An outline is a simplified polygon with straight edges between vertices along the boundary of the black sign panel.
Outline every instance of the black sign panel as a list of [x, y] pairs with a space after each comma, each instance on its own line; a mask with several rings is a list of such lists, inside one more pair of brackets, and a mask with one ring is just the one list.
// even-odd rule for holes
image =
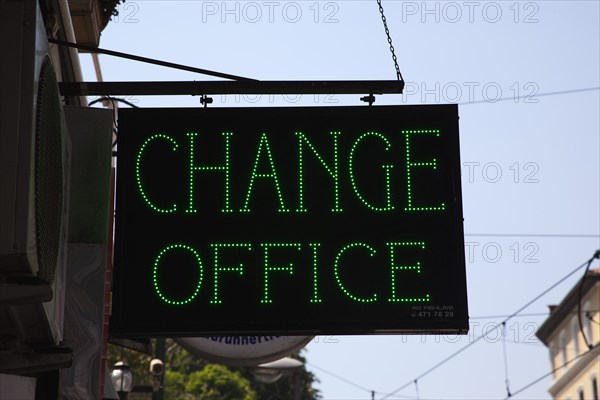
[[338, 334], [467, 332], [468, 325], [461, 196], [457, 105], [403, 106], [289, 108], [128, 109], [119, 111], [115, 269], [111, 327], [113, 334], [127, 336], [180, 336], [242, 334]]

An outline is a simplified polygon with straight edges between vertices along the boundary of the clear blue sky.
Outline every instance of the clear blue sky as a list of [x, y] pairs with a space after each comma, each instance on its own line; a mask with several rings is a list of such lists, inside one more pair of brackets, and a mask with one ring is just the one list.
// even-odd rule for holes
[[[324, 399], [370, 399], [369, 390], [376, 390], [378, 399], [413, 379], [500, 321], [524, 304], [589, 258], [600, 245], [600, 116], [600, 10], [598, 1], [415, 2], [382, 0], [407, 89], [407, 94], [378, 96], [376, 104], [426, 104], [459, 102], [463, 197], [471, 333], [464, 337], [411, 336], [354, 336], [320, 337], [308, 346], [309, 368], [317, 374]], [[264, 80], [396, 79], [376, 1], [264, 1], [250, 2], [129, 0], [120, 6], [121, 14], [102, 34], [101, 47]], [[466, 399], [502, 398], [506, 395], [502, 341], [497, 330], [418, 382], [419, 398]], [[509, 386], [513, 392], [551, 370], [547, 350], [533, 335], [547, 314], [547, 304], [557, 303], [577, 280], [579, 273], [506, 324]], [[212, 79], [193, 74], [100, 55], [105, 81], [148, 80], [195, 80]], [[360, 104], [357, 96], [215, 97], [215, 106]], [[130, 97], [138, 106], [199, 107], [198, 97]], [[548, 378], [515, 398], [547, 399]], [[85, 80], [96, 80], [89, 55], [82, 56]], [[411, 385], [391, 398], [417, 398], [416, 385]], [[595, 88], [577, 93], [542, 96], [549, 93]], [[354, 386], [320, 370], [325, 369], [361, 387]]]

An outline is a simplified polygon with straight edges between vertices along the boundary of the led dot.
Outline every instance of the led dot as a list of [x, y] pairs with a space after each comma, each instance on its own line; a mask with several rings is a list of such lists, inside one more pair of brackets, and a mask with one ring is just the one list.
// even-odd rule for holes
[[222, 271], [225, 272], [238, 272], [239, 275], [243, 276], [244, 272], [243, 265], [241, 262], [238, 266], [232, 267], [231, 266], [227, 267], [219, 266], [218, 255], [218, 248], [245, 248], [250, 251], [252, 247], [250, 243], [214, 243], [210, 245], [214, 251], [214, 274], [213, 295], [213, 299], [209, 302], [212, 304], [221, 304], [224, 302], [219, 298], [218, 285], [218, 272]]
[[136, 164], [135, 169], [137, 186], [140, 193], [144, 201], [153, 211], [164, 214], [176, 212], [177, 208], [176, 204], [172, 204], [171, 208], [165, 209], [159, 207], [153, 204], [148, 197], [143, 188], [141, 177], [141, 172], [142, 156], [147, 147], [149, 143], [157, 139], [161, 139], [166, 140], [172, 143], [172, 151], [176, 151], [178, 147], [177, 141], [171, 137], [164, 134], [159, 133], [151, 136], [144, 141], [139, 150], [136, 159]]
[[381, 207], [375, 206], [366, 200], [359, 190], [354, 175], [354, 153], [361, 141], [370, 136], [379, 137], [385, 144], [385, 150], [389, 152], [391, 145], [390, 141], [382, 134], [375, 132], [367, 132], [358, 137], [352, 146], [349, 155], [349, 171], [350, 181], [354, 192], [360, 201], [368, 208], [374, 211], [382, 212], [394, 210], [394, 206], [392, 205], [391, 194], [390, 172], [394, 165], [381, 165], [385, 172], [386, 186], [386, 207]]
[[398, 246], [407, 246], [418, 247], [424, 250], [426, 246], [425, 242], [417, 241], [413, 241], [411, 242], [387, 242], [386, 245], [390, 247], [390, 271], [391, 293], [390, 297], [388, 298], [388, 302], [425, 302], [429, 301], [429, 294], [422, 298], [407, 298], [397, 297], [396, 288], [396, 271], [411, 271], [420, 274], [421, 272], [421, 265], [419, 261], [414, 265], [396, 265], [394, 254], [395, 256], [394, 248]]
[[[190, 303], [197, 295], [199, 293], [202, 281], [203, 271], [203, 267], [199, 253], [191, 247], [183, 244], [174, 244], [166, 247], [159, 253], [155, 260], [152, 273], [154, 289], [159, 298], [166, 303], [172, 305], [184, 305]], [[174, 249], [183, 249], [189, 251], [195, 256], [199, 269], [199, 279], [192, 295], [186, 299], [182, 300], [173, 300], [166, 297], [159, 287], [158, 282], [158, 267], [161, 259], [164, 254]]]
[[329, 133], [333, 139], [333, 161], [332, 166], [328, 165], [324, 158], [319, 154], [314, 146], [302, 132], [294, 132], [298, 140], [299, 149], [298, 154], [298, 168], [299, 200], [299, 204], [297, 212], [305, 212], [309, 211], [304, 207], [304, 155], [304, 145], [311, 149], [313, 153], [325, 169], [333, 181], [334, 187], [334, 205], [330, 212], [341, 212], [343, 211], [340, 205], [339, 173], [338, 166], [338, 150], [339, 138], [342, 132], [333, 131]]
[[[285, 207], [277, 173], [275, 167], [266, 132], [263, 133], [260, 140], [254, 165], [244, 205], [240, 212], [250, 212], [249, 204], [254, 182], [256, 178], [269, 178], [273, 180], [279, 201], [280, 206], [277, 212], [286, 213], [291, 211]], [[265, 151], [271, 172], [267, 173], [258, 173], [257, 171], [262, 152]]]
[[194, 198], [195, 191], [194, 182], [197, 175], [197, 171], [219, 171], [224, 173], [225, 177], [225, 186], [224, 191], [225, 205], [221, 211], [225, 213], [229, 213], [234, 211], [230, 208], [230, 199], [229, 195], [230, 189], [230, 139], [234, 134], [230, 132], [223, 132], [222, 135], [224, 137], [225, 147], [225, 160], [223, 165], [197, 165], [194, 163], [195, 155], [195, 143], [198, 133], [196, 132], [189, 132], [187, 135], [190, 141], [189, 186], [189, 204], [186, 213], [196, 213]]
[[378, 294], [374, 293], [371, 298], [361, 298], [354, 295], [349, 291], [348, 291], [343, 283], [339, 274], [339, 264], [342, 254], [348, 250], [354, 247], [363, 247], [369, 250], [369, 254], [372, 258], [376, 252], [376, 250], [367, 244], [358, 242], [355, 243], [351, 243], [345, 246], [340, 250], [335, 259], [334, 264], [334, 275], [337, 283], [341, 290], [351, 299], [357, 302], [364, 303], [369, 303], [377, 301], [377, 295]]
[[411, 147], [410, 136], [414, 134], [433, 134], [437, 137], [439, 137], [441, 132], [437, 129], [429, 129], [427, 130], [403, 130], [402, 132], [405, 136], [406, 160], [407, 197], [407, 206], [403, 209], [406, 211], [441, 211], [445, 210], [445, 203], [442, 202], [439, 206], [414, 206], [413, 201], [412, 182], [411, 175], [413, 167], [428, 167], [437, 170], [437, 161], [434, 157], [431, 161], [425, 162], [415, 162], [411, 161]]
[[317, 248], [320, 247], [320, 243], [310, 243], [307, 245], [313, 249], [313, 295], [309, 302], [314, 303], [321, 303], [322, 301], [318, 294], [318, 268], [317, 259], [318, 261], [317, 252]]
[[287, 272], [291, 275], [293, 275], [293, 264], [291, 263], [287, 266], [273, 266], [269, 265], [269, 249], [273, 247], [277, 248], [286, 247], [295, 247], [299, 252], [301, 249], [301, 243], [261, 243], [264, 253], [264, 295], [260, 302], [264, 304], [270, 304], [274, 302], [269, 295], [269, 272], [273, 271], [280, 272]]

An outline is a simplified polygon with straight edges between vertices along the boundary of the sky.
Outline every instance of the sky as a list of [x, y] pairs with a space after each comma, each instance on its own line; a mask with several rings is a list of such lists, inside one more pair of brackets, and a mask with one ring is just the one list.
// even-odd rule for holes
[[[494, 399], [506, 397], [506, 376], [512, 394], [550, 371], [549, 352], [534, 334], [548, 315], [547, 304], [557, 304], [582, 275], [578, 272], [506, 323], [505, 342], [495, 325], [589, 259], [600, 246], [600, 10], [599, 1], [482, 1], [454, 2], [382, 0], [385, 14], [406, 87], [404, 94], [377, 96], [376, 104], [459, 104], [465, 249], [470, 325], [468, 336], [317, 336], [307, 347], [308, 368], [317, 375], [323, 399], [370, 399], [372, 389], [377, 400], [409, 384], [389, 398], [452, 399]], [[120, 14], [103, 31], [99, 47], [262, 80], [391, 80], [397, 78], [376, 1], [200, 1], [129, 0], [119, 6]], [[216, 78], [100, 55], [100, 62], [104, 81], [212, 80]], [[251, 96], [214, 96], [213, 106], [360, 105], [359, 95]], [[200, 107], [198, 96], [131, 96], [126, 99], [141, 107]], [[550, 378], [545, 378], [513, 398], [524, 399], [549, 399]], [[489, 335], [414, 383], [416, 378], [484, 333]], [[81, 55], [85, 81], [97, 80], [89, 54]]]

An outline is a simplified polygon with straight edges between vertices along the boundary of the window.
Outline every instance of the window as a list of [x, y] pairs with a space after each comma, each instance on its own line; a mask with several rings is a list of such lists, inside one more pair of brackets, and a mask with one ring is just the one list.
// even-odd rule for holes
[[567, 369], [567, 361], [566, 342], [565, 333], [563, 330], [560, 334], [559, 344], [560, 348], [561, 356], [561, 362], [563, 369]]
[[598, 381], [596, 376], [594, 376], [591, 381], [591, 385], [592, 399], [595, 400], [599, 400], [598, 385]]
[[578, 400], [585, 400], [585, 397], [583, 388], [580, 388], [578, 391]]
[[[556, 365], [557, 363], [555, 359], [556, 355], [555, 345], [556, 347], [556, 345], [554, 341], [551, 341], [548, 346], [550, 359], [551, 368], [553, 371], [556, 369]], [[556, 373], [554, 372], [554, 376], [556, 376]]]
[[571, 328], [571, 332], [572, 336], [574, 353], [574, 357], [576, 357], [580, 354], [579, 347], [579, 336], [580, 330], [577, 318], [576, 318], [572, 321]]

